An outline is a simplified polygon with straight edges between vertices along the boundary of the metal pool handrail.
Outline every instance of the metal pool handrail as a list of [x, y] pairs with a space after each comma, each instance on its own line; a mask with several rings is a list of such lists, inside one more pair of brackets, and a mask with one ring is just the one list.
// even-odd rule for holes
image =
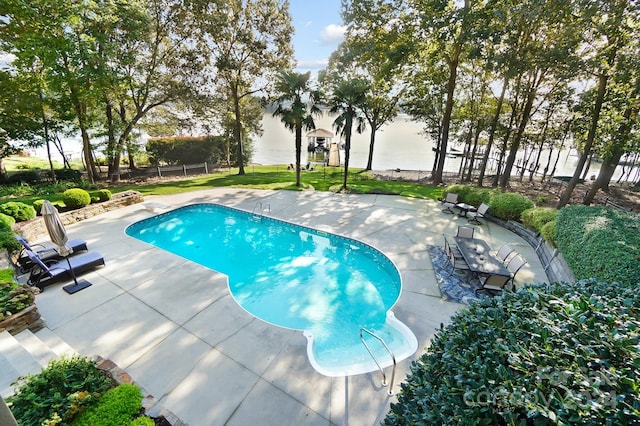
[[396, 361], [395, 356], [383, 339], [372, 332], [361, 326], [360, 331], [360, 338], [363, 344], [378, 367], [381, 373], [383, 378], [381, 384], [387, 387], [386, 376], [383, 369], [380, 365], [377, 359], [373, 353], [364, 339], [363, 332], [367, 333], [379, 341], [384, 347], [391, 356], [392, 357], [393, 365], [391, 379], [387, 393], [389, 396], [393, 395], [393, 386], [395, 375], [396, 365]]

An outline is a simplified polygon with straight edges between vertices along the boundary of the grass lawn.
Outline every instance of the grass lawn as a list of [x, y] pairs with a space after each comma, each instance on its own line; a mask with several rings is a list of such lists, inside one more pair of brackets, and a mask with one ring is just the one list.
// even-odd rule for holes
[[[144, 195], [167, 195], [218, 187], [228, 187], [262, 189], [297, 190], [340, 191], [343, 182], [344, 168], [320, 167], [315, 170], [302, 171], [300, 188], [295, 185], [295, 171], [289, 170], [283, 165], [276, 166], [250, 165], [245, 168], [245, 175], [239, 176], [237, 168], [227, 169], [207, 175], [201, 175], [190, 178], [165, 178], [147, 183], [132, 183], [124, 182], [115, 186], [102, 181], [98, 186], [110, 190], [115, 193], [131, 190], [139, 191]], [[350, 169], [347, 185], [349, 193], [390, 194], [416, 198], [439, 199], [442, 195], [443, 188], [439, 187], [408, 182], [378, 180], [360, 169]], [[18, 201], [30, 204], [39, 199], [47, 199], [53, 202], [61, 202], [62, 191], [52, 186], [42, 186], [37, 189], [28, 185], [14, 185], [0, 199], [0, 204], [9, 201]]]

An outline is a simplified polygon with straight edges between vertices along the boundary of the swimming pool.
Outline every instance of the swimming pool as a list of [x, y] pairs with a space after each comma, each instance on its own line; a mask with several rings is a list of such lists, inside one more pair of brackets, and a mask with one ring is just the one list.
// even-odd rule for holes
[[[303, 331], [308, 341], [307, 350], [310, 362], [317, 371], [328, 376], [342, 376], [373, 371], [377, 368], [360, 339], [360, 329], [364, 327], [383, 339], [399, 361], [410, 356], [417, 350], [417, 339], [407, 326], [395, 318], [390, 310], [397, 301], [402, 288], [400, 274], [392, 261], [375, 248], [356, 240], [221, 205], [204, 203], [185, 206], [135, 223], [126, 228], [126, 234], [227, 275], [230, 292], [239, 305], [253, 315], [274, 325]], [[366, 342], [384, 367], [393, 363], [386, 350], [375, 338], [365, 335]]]

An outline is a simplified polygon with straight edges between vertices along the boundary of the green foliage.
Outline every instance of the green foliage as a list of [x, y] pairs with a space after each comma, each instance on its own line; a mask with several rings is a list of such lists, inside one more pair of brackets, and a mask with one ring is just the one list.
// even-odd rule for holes
[[468, 196], [471, 191], [473, 191], [473, 187], [466, 185], [458, 184], [454, 184], [446, 187], [443, 194], [443, 198], [448, 193], [454, 193], [458, 194], [460, 202], [466, 202]]
[[635, 285], [622, 285], [587, 280], [574, 283], [540, 284], [498, 297], [482, 299], [454, 316], [446, 328], [442, 327], [429, 346], [429, 352], [412, 364], [410, 372], [383, 425], [448, 425], [452, 424], [567, 425], [633, 424], [640, 417], [640, 395], [637, 391], [640, 381], [638, 334], [640, 327], [640, 294]]
[[33, 201], [32, 205], [38, 215], [42, 214], [41, 213], [41, 210], [45, 200], [41, 199], [40, 199]]
[[124, 383], [108, 391], [93, 405], [75, 419], [71, 424], [74, 426], [126, 426], [130, 425], [134, 417], [140, 413], [142, 396], [139, 388], [135, 385]]
[[[50, 174], [50, 170], [29, 169], [11, 173], [9, 179], [10, 183], [23, 184], [31, 185], [51, 182]], [[54, 172], [58, 181], [73, 183], [82, 181], [82, 176], [79, 170], [73, 169], [56, 169]]]
[[150, 157], [152, 164], [157, 165], [161, 163], [174, 164], [190, 164], [206, 162], [215, 163], [223, 163], [225, 156], [225, 140], [220, 137], [207, 136], [203, 137], [183, 137], [155, 138], [149, 139], [146, 146], [146, 150]]
[[148, 417], [143, 417], [142, 416], [135, 418], [130, 424], [130, 426], [154, 426], [155, 424], [154, 420]]
[[528, 197], [515, 193], [506, 193], [494, 192], [489, 203], [491, 207], [490, 214], [504, 220], [520, 220], [522, 212], [526, 210], [534, 207], [534, 203]]
[[[10, 278], [0, 277], [0, 321], [7, 317], [20, 311], [33, 304], [35, 296], [29, 286], [25, 284], [20, 285], [14, 282], [13, 281], [13, 273]], [[3, 275], [7, 274], [3, 272]]]
[[16, 240], [14, 236], [14, 232], [9, 229], [4, 229], [0, 228], [0, 248], [6, 249], [9, 254], [21, 251], [22, 245]]
[[0, 212], [12, 217], [18, 222], [30, 220], [36, 217], [36, 212], [34, 208], [30, 205], [20, 202], [15, 201], [11, 201], [0, 205]]
[[87, 191], [83, 189], [79, 188], [73, 188], [65, 191], [62, 195], [62, 200], [66, 206], [70, 208], [75, 209], [87, 206], [91, 203], [91, 197]]
[[522, 212], [521, 216], [521, 220], [523, 224], [532, 229], [538, 232], [541, 232], [542, 227], [547, 223], [555, 220], [558, 214], [558, 210], [554, 208], [548, 207], [537, 207], [529, 209]]
[[105, 373], [97, 369], [94, 362], [82, 357], [74, 357], [51, 361], [48, 366], [36, 375], [28, 376], [18, 389], [17, 393], [8, 399], [12, 413], [21, 426], [39, 426], [46, 419], [53, 419], [56, 415], [68, 424], [82, 411], [105, 392], [112, 387], [111, 379], [107, 377]]
[[16, 222], [16, 221], [13, 217], [3, 213], [0, 213], [0, 229], [3, 230], [10, 230]]
[[565, 259], [578, 279], [587, 278], [595, 278], [605, 281], [629, 283], [635, 284], [640, 283], [640, 215], [616, 209], [604, 207], [593, 207], [578, 205], [572, 205], [561, 209], [556, 220], [556, 242]]
[[103, 189], [95, 191], [90, 192], [90, 194], [93, 201], [94, 197], [97, 201], [95, 202], [103, 202], [107, 201], [111, 199], [112, 195], [111, 191], [107, 189]]
[[551, 246], [555, 247], [557, 246], [556, 239], [555, 234], [556, 236], [556, 220], [551, 220], [553, 221], [548, 222], [542, 226], [540, 232], [542, 236]]

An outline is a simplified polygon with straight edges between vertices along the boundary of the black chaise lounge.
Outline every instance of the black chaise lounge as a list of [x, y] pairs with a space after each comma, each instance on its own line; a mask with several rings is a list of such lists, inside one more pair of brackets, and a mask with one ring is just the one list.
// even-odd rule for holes
[[[54, 244], [30, 244], [23, 236], [15, 235], [15, 239], [21, 244], [23, 248], [18, 255], [15, 262], [19, 272], [24, 273], [28, 272], [34, 265], [34, 264], [26, 253], [26, 249], [35, 253], [42, 261], [55, 260], [63, 259], [58, 253]], [[73, 253], [77, 253], [79, 251], [88, 251], [88, 247], [86, 241], [79, 239], [70, 239], [67, 244], [73, 249]]]
[[70, 257], [60, 260], [50, 260], [44, 261], [35, 253], [29, 250], [25, 250], [26, 254], [34, 264], [31, 270], [28, 280], [29, 285], [38, 287], [42, 290], [47, 286], [55, 283], [61, 280], [73, 278], [76, 275], [93, 269], [101, 265], [105, 265], [104, 257], [96, 252], [89, 252]]

